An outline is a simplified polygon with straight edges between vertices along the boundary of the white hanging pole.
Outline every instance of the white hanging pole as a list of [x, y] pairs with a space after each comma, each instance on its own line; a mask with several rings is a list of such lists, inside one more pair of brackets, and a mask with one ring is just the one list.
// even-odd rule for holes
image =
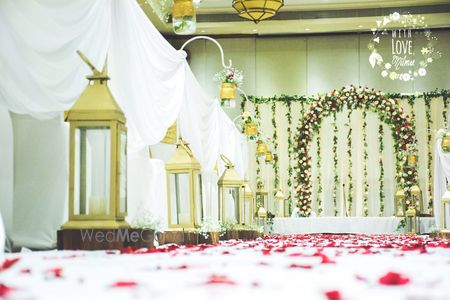
[[226, 68], [231, 68], [232, 66], [232, 61], [231, 59], [227, 60], [229, 61], [229, 64], [227, 66], [225, 63], [224, 56], [224, 52], [222, 47], [218, 41], [210, 37], [206, 36], [196, 36], [186, 41], [179, 50], [184, 50], [185, 47], [191, 42], [199, 39], [203, 39], [208, 40], [214, 43], [219, 49], [221, 56], [221, 62], [223, 67]]

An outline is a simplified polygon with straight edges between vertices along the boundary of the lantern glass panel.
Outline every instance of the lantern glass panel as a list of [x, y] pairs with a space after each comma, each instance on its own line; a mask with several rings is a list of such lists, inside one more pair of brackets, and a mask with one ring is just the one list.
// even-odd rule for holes
[[191, 224], [190, 214], [191, 210], [190, 205], [190, 175], [187, 173], [172, 173], [169, 178], [170, 178], [170, 200], [171, 212], [170, 210], [171, 218], [171, 223], [175, 225], [187, 224]]
[[110, 187], [111, 132], [109, 127], [104, 126], [98, 127], [79, 127], [75, 128], [75, 153], [74, 170], [75, 174], [74, 191], [74, 215], [106, 215], [109, 211]]
[[224, 221], [227, 222], [232, 222], [234, 223], [239, 222], [240, 218], [239, 213], [240, 213], [239, 208], [239, 201], [240, 187], [224, 187], [224, 191], [225, 201], [224, 206], [225, 212]]
[[127, 211], [127, 149], [127, 137], [126, 132], [122, 131], [120, 133], [120, 167], [119, 165], [120, 171], [120, 212], [122, 213], [126, 213]]
[[241, 220], [241, 223], [246, 224], [251, 224], [251, 198], [245, 198], [245, 201], [241, 201], [242, 205], [241, 209], [242, 211], [243, 220]]
[[447, 216], [450, 216], [450, 203], [444, 203], [443, 207], [442, 205], [443, 211], [442, 215], [443, 219], [442, 222], [443, 226], [444, 227], [440, 229], [450, 229], [450, 218]]
[[202, 179], [201, 174], [197, 173], [194, 177], [194, 180], [196, 177], [196, 185], [195, 189], [196, 197], [195, 201], [196, 205], [196, 211], [197, 209], [196, 216], [196, 224], [201, 224], [204, 215], [203, 212], [203, 196], [202, 183]]

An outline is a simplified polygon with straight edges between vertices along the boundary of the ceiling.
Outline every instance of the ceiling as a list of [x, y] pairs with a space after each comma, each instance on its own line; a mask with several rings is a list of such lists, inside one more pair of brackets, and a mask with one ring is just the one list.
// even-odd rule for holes
[[[263, 21], [258, 24], [238, 17], [236, 12], [231, 6], [232, 0], [203, 0], [197, 11], [197, 35], [281, 35], [348, 32], [363, 32], [368, 31], [375, 26], [376, 22], [379, 18], [393, 12], [417, 14], [424, 16], [429, 27], [434, 28], [445, 28], [450, 27], [450, 0], [333, 0], [285, 0], [284, 5], [273, 19]], [[166, 36], [174, 35], [172, 30], [171, 23], [163, 23], [153, 12], [151, 7], [146, 0], [137, 0], [146, 14], [156, 27]]]

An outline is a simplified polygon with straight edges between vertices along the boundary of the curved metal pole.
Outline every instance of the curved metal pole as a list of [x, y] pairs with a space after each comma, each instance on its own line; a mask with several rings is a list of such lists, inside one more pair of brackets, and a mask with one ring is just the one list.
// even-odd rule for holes
[[219, 49], [221, 56], [221, 62], [223, 67], [226, 68], [231, 68], [232, 66], [232, 61], [231, 59], [227, 60], [229, 61], [229, 65], [226, 65], [225, 63], [224, 56], [224, 52], [222, 47], [218, 41], [210, 37], [206, 36], [196, 36], [186, 41], [179, 50], [184, 50], [185, 47], [191, 42], [199, 39], [203, 39], [208, 40], [216, 44], [216, 45]]

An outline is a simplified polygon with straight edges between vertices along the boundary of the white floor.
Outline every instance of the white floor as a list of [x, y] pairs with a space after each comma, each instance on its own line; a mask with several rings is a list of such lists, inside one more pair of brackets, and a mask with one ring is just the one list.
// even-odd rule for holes
[[[314, 218], [275, 218], [274, 220], [273, 233], [285, 234], [300, 233], [356, 233], [379, 234], [399, 233], [396, 230], [402, 218], [392, 217], [318, 217]], [[426, 217], [428, 218], [421, 218], [420, 221], [421, 233], [429, 233], [435, 226], [434, 218]]]
[[67, 300], [85, 300], [178, 299], [194, 300], [211, 299], [247, 299], [272, 300], [276, 299], [349, 300], [410, 300], [414, 299], [443, 300], [450, 298], [450, 246], [447, 242], [424, 237], [392, 235], [379, 236], [363, 235], [299, 235], [295, 236], [281, 236], [245, 242], [235, 241], [224, 242], [217, 246], [179, 247], [167, 247], [148, 253], [144, 251], [121, 254], [116, 251], [61, 251], [53, 251], [11, 254], [7, 254], [8, 259], [19, 258], [17, 262], [0, 263], [0, 299]]

